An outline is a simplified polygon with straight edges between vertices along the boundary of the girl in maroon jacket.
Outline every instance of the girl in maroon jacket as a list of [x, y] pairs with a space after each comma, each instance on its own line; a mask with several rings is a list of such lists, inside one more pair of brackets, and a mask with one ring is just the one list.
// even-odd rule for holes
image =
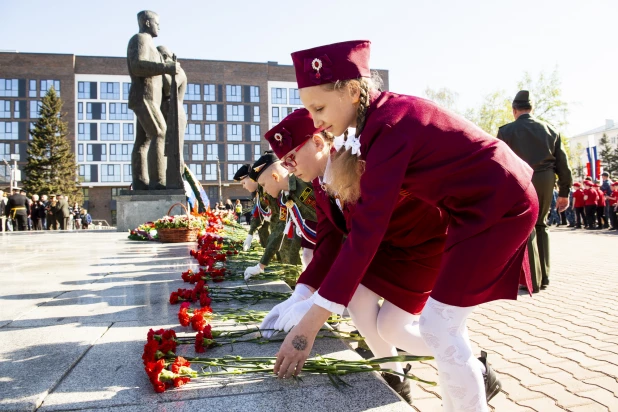
[[[373, 258], [347, 306], [355, 324], [376, 357], [397, 356], [397, 347], [419, 356], [432, 356], [431, 352], [420, 335], [419, 317], [433, 287], [438, 273], [445, 241], [448, 215], [438, 208], [413, 197], [408, 193], [401, 191], [384, 235]], [[298, 323], [311, 307], [318, 295], [314, 293], [321, 285], [341, 249], [344, 236], [348, 235], [355, 205], [343, 202], [337, 197], [329, 196], [323, 189], [322, 179], [331, 153], [337, 145], [333, 136], [314, 127], [313, 120], [305, 108], [295, 111], [266, 133], [265, 137], [284, 166], [299, 178], [313, 182], [318, 220], [317, 229], [317, 240], [312, 261], [299, 278], [293, 296], [275, 307], [266, 317], [261, 326], [267, 336], [269, 329], [289, 330]], [[405, 399], [411, 402], [409, 382], [397, 375], [384, 373], [384, 379]], [[381, 366], [403, 375], [404, 371], [401, 363], [388, 363]], [[343, 308], [334, 304], [332, 310], [341, 314]], [[384, 304], [379, 305], [380, 298], [384, 298]]]
[[583, 184], [587, 187], [584, 190], [585, 213], [586, 215], [587, 224], [586, 228], [591, 230], [595, 228], [596, 213], [597, 207], [598, 193], [595, 187], [593, 182], [589, 180], [585, 180]]
[[[380, 91], [370, 82], [369, 41], [351, 41], [292, 53], [301, 99], [313, 118], [315, 126], [337, 136], [344, 134], [349, 127], [355, 127], [360, 138], [350, 138], [332, 161], [326, 187], [344, 203], [354, 204], [347, 238], [318, 291], [312, 307], [287, 336], [279, 352], [275, 369], [279, 376], [289, 376], [300, 371], [308, 355], [318, 330], [333, 310], [340, 311], [348, 304], [377, 252], [386, 233], [401, 191], [449, 213], [450, 218], [443, 257], [436, 283], [419, 319], [421, 335], [435, 357], [444, 394], [445, 409], [487, 411], [484, 375], [486, 364], [473, 356], [465, 322], [476, 305], [498, 299], [516, 299], [519, 283], [523, 278], [530, 291], [531, 282], [526, 251], [527, 240], [538, 216], [538, 199], [531, 182], [532, 170], [502, 142], [490, 136], [471, 123], [423, 99]], [[487, 374], [485, 379], [492, 381], [496, 377]]]

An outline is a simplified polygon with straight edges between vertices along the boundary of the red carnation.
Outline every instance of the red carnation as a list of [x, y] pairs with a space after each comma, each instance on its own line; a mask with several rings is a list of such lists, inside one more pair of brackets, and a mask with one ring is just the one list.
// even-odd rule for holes
[[155, 330], [151, 329], [150, 329], [147, 335], [147, 341], [151, 341], [151, 340], [155, 339], [155, 335], [161, 335], [164, 333], [164, 329]]
[[145, 366], [146, 373], [147, 373], [155, 391], [155, 392], [160, 393], [164, 392], [169, 386], [169, 383], [161, 382], [159, 378], [161, 373], [165, 367], [165, 360], [161, 359], [156, 362], [148, 362]]
[[178, 315], [179, 323], [183, 326], [187, 327], [190, 323], [190, 318], [187, 307], [181, 307], [179, 312]]
[[161, 343], [159, 349], [162, 353], [166, 354], [171, 351], [173, 353], [175, 352], [177, 344], [174, 340], [166, 340]]
[[201, 308], [202, 307], [208, 307], [211, 305], [212, 301], [213, 300], [209, 297], [208, 292], [204, 291], [206, 292], [201, 293], [199, 299]]
[[144, 351], [142, 357], [144, 364], [156, 361], [157, 353], [158, 350], [159, 352], [159, 343], [155, 340], [151, 340], [147, 342], [147, 343], [144, 347]]
[[169, 299], [170, 303], [170, 304], [174, 304], [178, 303], [179, 299], [179, 293], [177, 292], [172, 292]]
[[180, 367], [190, 367], [191, 363], [184, 358], [180, 356], [178, 356], [172, 364], [171, 367], [171, 371], [176, 374], [180, 373], [179, 370]]
[[180, 377], [180, 376], [173, 379], [173, 386], [176, 387], [180, 387], [191, 381], [191, 378], [189, 377]]
[[165, 330], [162, 334], [162, 339], [165, 340], [171, 340], [176, 338], [176, 334], [174, 330], [172, 329], [168, 329], [170, 330]]

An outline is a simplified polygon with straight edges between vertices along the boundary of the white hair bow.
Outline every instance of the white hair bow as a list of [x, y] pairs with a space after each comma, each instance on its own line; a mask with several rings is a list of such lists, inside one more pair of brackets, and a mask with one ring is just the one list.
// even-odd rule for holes
[[357, 156], [360, 157], [361, 153], [361, 146], [360, 139], [355, 136], [348, 136], [348, 138], [345, 143], [345, 146], [346, 150], [351, 150], [352, 154]]
[[336, 151], [338, 152], [345, 144], [345, 139], [343, 135], [342, 135], [334, 138], [333, 144]]

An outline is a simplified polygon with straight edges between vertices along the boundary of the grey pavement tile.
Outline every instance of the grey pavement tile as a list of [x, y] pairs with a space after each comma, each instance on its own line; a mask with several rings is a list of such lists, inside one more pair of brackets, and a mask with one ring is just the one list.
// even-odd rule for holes
[[75, 324], [71, 324], [32, 329], [17, 329], [5, 328], [0, 330], [0, 395], [0, 410], [33, 410], [39, 405], [46, 395], [61, 379], [79, 359], [108, 328], [110, 324], [95, 324], [86, 326]]

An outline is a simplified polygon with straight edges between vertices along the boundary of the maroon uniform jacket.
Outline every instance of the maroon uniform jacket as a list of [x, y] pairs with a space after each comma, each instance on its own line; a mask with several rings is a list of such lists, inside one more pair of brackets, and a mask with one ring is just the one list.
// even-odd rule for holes
[[[365, 286], [391, 303], [413, 314], [420, 313], [426, 302], [434, 285], [438, 273], [445, 241], [449, 215], [401, 190], [383, 238], [361, 282]], [[297, 282], [319, 289], [332, 264], [339, 254], [344, 236], [348, 234], [354, 211], [354, 205], [343, 205], [342, 211], [337, 205], [336, 201], [328, 196], [317, 179], [313, 182], [316, 199], [316, 210], [318, 218], [317, 233], [317, 241], [312, 260]]]
[[436, 284], [430, 296], [441, 302], [457, 306], [470, 306], [501, 298], [516, 299], [521, 275], [525, 275], [525, 283], [530, 285], [529, 268], [526, 256], [526, 242], [538, 216], [538, 199], [531, 183], [532, 169], [514, 154], [505, 143], [489, 135], [468, 121], [424, 99], [385, 92], [372, 96], [365, 127], [360, 136], [362, 157], [366, 162], [365, 172], [361, 178], [361, 196], [348, 222], [349, 234], [338, 255], [320, 286], [319, 295], [332, 302], [347, 305], [376, 255], [389, 228], [389, 224], [402, 191], [419, 200], [448, 212], [449, 224], [444, 253]]
[[584, 195], [588, 197], [585, 201], [585, 206], [590, 206], [595, 205], [595, 207], [597, 203], [598, 193], [595, 188], [591, 187], [592, 188], [586, 188], [584, 191]]
[[581, 189], [577, 189], [573, 194], [574, 203], [574, 207], [578, 208], [579, 207], [583, 207], [585, 206], [584, 197], [584, 191]]

